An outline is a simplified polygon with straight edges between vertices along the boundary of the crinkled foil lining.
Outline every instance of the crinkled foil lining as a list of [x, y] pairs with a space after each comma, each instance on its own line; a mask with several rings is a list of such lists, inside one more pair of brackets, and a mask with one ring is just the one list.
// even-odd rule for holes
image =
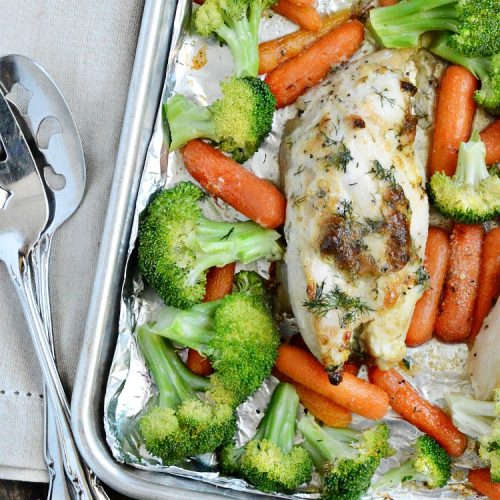
[[[160, 460], [148, 453], [137, 430], [137, 421], [150, 400], [154, 400], [156, 389], [136, 345], [135, 328], [152, 317], [163, 303], [150, 289], [144, 289], [143, 281], [137, 271], [134, 249], [140, 215], [154, 192], [189, 178], [177, 153], [168, 155], [164, 147], [164, 134], [160, 109], [148, 153], [137, 201], [130, 244], [130, 256], [121, 298], [121, 309], [116, 348], [107, 384], [104, 421], [107, 440], [115, 460], [143, 469], [193, 478], [219, 486], [255, 493], [260, 493], [242, 480], [222, 477], [217, 471], [216, 457], [211, 453], [188, 460], [180, 466], [163, 466]], [[165, 99], [174, 90], [182, 93], [201, 104], [207, 104], [220, 96], [216, 82], [231, 74], [232, 66], [229, 51], [216, 42], [200, 38], [190, 32], [182, 33], [182, 18], [190, 10], [180, 5], [176, 20], [172, 56], [165, 83]], [[467, 348], [464, 344], [446, 345], [434, 340], [419, 348], [409, 349], [406, 358], [409, 368], [401, 367], [406, 377], [431, 401], [444, 406], [443, 395], [452, 392], [470, 392], [471, 388], [467, 375]], [[452, 482], [442, 490], [428, 490], [421, 487], [399, 488], [376, 494], [368, 492], [366, 498], [416, 499], [421, 498], [479, 498], [462, 484], [467, 474], [467, 469], [478, 465], [478, 456], [470, 449], [455, 464]], [[258, 175], [279, 183], [278, 151], [285, 122], [296, 115], [298, 107], [290, 106], [277, 112], [272, 132], [261, 149], [246, 165]], [[238, 408], [238, 441], [241, 445], [252, 436], [278, 380], [270, 377], [253, 397]], [[391, 411], [385, 419], [391, 427], [391, 444], [398, 452], [382, 464], [380, 472], [396, 465], [411, 454], [411, 444], [420, 433]], [[272, 15], [263, 21], [260, 34], [263, 41], [296, 30], [294, 25], [277, 15]], [[205, 214], [224, 220], [235, 220], [242, 217], [220, 201], [206, 200], [204, 208]], [[360, 0], [319, 0], [318, 5], [321, 12], [333, 12], [358, 4]], [[318, 498], [318, 481], [315, 477], [312, 482], [293, 496], [301, 498]], [[284, 335], [297, 331], [293, 318], [286, 314], [280, 325]], [[252, 267], [266, 277], [268, 266], [265, 261]], [[353, 425], [362, 428], [370, 423], [364, 419], [355, 415]], [[366, 42], [359, 52], [357, 57], [374, 49]], [[204, 65], [199, 63], [205, 59], [209, 61]], [[282, 498], [286, 495], [270, 495]], [[432, 94], [427, 100], [432, 103]]]

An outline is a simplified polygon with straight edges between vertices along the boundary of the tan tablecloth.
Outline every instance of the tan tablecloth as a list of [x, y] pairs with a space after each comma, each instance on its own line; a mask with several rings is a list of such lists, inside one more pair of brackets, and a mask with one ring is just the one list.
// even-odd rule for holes
[[[90, 296], [96, 261], [111, 183], [118, 141], [144, 0], [1, 0], [0, 5], [0, 55], [16, 53], [31, 57], [41, 64], [58, 83], [70, 106], [81, 134], [87, 160], [88, 180], [86, 196], [78, 212], [55, 236], [52, 256], [51, 291], [58, 363], [64, 384], [69, 388], [74, 379]], [[30, 481], [47, 481], [43, 458], [41, 376], [21, 311], [4, 269], [0, 265], [0, 478]]]

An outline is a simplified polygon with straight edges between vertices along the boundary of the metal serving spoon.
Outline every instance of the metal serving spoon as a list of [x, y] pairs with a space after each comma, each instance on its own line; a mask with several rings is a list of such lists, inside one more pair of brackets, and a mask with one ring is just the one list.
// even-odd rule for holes
[[[6, 96], [16, 107], [28, 129], [26, 133], [33, 143], [31, 149], [34, 154], [44, 182], [49, 205], [49, 220], [31, 254], [31, 261], [33, 265], [38, 303], [51, 347], [54, 355], [53, 334], [48, 279], [50, 249], [54, 233], [77, 209], [83, 197], [86, 179], [86, 168], [81, 139], [69, 109], [57, 86], [44, 70], [31, 60], [22, 56], [12, 55], [0, 58], [0, 86], [10, 93]], [[76, 450], [59, 435], [51, 405], [46, 399], [45, 452], [50, 481], [49, 486], [49, 498], [56, 499], [82, 497], [108, 499], [95, 476], [84, 464]], [[65, 410], [69, 419], [69, 409], [66, 401]], [[85, 475], [79, 478], [82, 471]]]
[[59, 431], [65, 443], [76, 448], [72, 433], [65, 394], [60, 380], [34, 294], [34, 288], [29, 263], [30, 253], [45, 227], [49, 217], [49, 208], [44, 186], [35, 161], [23, 133], [1, 91], [0, 94], [0, 139], [2, 143], [3, 154], [0, 160], [0, 190], [3, 200], [0, 206], [0, 258], [5, 264], [21, 303], [50, 398]]

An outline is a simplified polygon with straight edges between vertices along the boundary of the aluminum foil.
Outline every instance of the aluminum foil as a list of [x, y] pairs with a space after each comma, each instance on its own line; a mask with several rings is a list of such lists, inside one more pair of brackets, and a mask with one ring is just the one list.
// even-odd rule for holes
[[[162, 302], [154, 292], [146, 288], [137, 270], [134, 249], [140, 215], [147, 205], [152, 194], [162, 188], [174, 185], [182, 180], [192, 180], [185, 170], [178, 153], [167, 154], [165, 145], [161, 108], [157, 117], [155, 130], [149, 148], [137, 201], [130, 243], [128, 264], [121, 297], [121, 306], [116, 348], [107, 384], [104, 420], [107, 441], [115, 460], [138, 468], [187, 477], [241, 491], [259, 492], [242, 480], [222, 477], [217, 471], [216, 455], [208, 454], [188, 460], [178, 466], [164, 466], [159, 459], [148, 453], [137, 430], [137, 421], [148, 403], [156, 394], [156, 389], [136, 344], [135, 335], [136, 326], [150, 320], [162, 306]], [[206, 105], [219, 97], [218, 81], [231, 74], [232, 66], [230, 54], [227, 48], [214, 41], [203, 39], [191, 33], [182, 33], [183, 17], [189, 14], [188, 1], [181, 0], [175, 22], [176, 27], [169, 67], [167, 71], [164, 99], [173, 91], [182, 93], [200, 104]], [[408, 350], [405, 365], [400, 367], [411, 382], [430, 401], [444, 407], [444, 395], [451, 392], [472, 392], [467, 375], [467, 348], [464, 344], [446, 345], [434, 340], [421, 347]], [[365, 498], [417, 499], [422, 498], [480, 498], [462, 484], [468, 469], [479, 464], [472, 447], [455, 463], [452, 480], [448, 486], [440, 490], [429, 490], [413, 486], [375, 493], [369, 491]], [[284, 125], [307, 100], [307, 95], [296, 104], [277, 111], [272, 132], [263, 146], [245, 166], [258, 175], [279, 183], [278, 152]], [[256, 394], [238, 408], [238, 445], [243, 444], [252, 437], [278, 381], [271, 376]], [[385, 419], [391, 427], [391, 444], [397, 453], [381, 465], [380, 473], [398, 464], [411, 454], [411, 445], [420, 432], [391, 411]], [[262, 21], [260, 36], [262, 41], [286, 34], [296, 29], [294, 24], [275, 14]], [[220, 201], [208, 199], [203, 207], [205, 214], [212, 218], [231, 221], [242, 219], [241, 215]], [[372, 0], [318, 0], [317, 7], [324, 14], [352, 7], [366, 8]], [[311, 483], [292, 496], [300, 498], [318, 498], [318, 478], [314, 477]], [[294, 320], [289, 314], [284, 314], [280, 327], [285, 336], [297, 332]], [[269, 263], [260, 262], [245, 268], [258, 270], [265, 278]], [[354, 415], [353, 427], [366, 428], [371, 422]], [[374, 50], [368, 39], [355, 58]], [[284, 290], [277, 297], [286, 297]], [[269, 495], [281, 498], [286, 495]], [[428, 105], [433, 100], [428, 96]]]

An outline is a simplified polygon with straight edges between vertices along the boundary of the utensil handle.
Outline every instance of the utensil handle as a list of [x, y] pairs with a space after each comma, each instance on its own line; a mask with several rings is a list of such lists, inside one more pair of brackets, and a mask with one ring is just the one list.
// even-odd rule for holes
[[[67, 483], [67, 476], [65, 468], [64, 454], [59, 441], [57, 425], [48, 397], [47, 391], [44, 384], [43, 392], [44, 396], [44, 457], [47, 467], [49, 475], [49, 482], [47, 498], [56, 500], [63, 499], [65, 500], [73, 498], [70, 492], [72, 488]], [[50, 309], [47, 313], [47, 303], [44, 299], [45, 295], [48, 294], [48, 279], [44, 279], [44, 274], [48, 277], [48, 256], [50, 251], [51, 241], [51, 237], [47, 237], [44, 242], [40, 241], [33, 250], [31, 256], [33, 264], [36, 291], [38, 304], [45, 327], [49, 344], [55, 361], [55, 354]], [[42, 266], [46, 266], [43, 271]]]
[[[48, 498], [57, 500], [71, 498], [70, 491], [74, 490], [72, 474], [74, 470], [83, 469], [88, 480], [88, 485], [93, 497], [100, 500], [109, 500], [97, 477], [85, 464], [78, 453], [67, 453], [61, 441], [63, 437], [59, 433], [56, 421], [49, 398], [45, 397], [45, 429], [44, 438], [45, 459], [49, 472], [49, 491]], [[49, 262], [52, 239], [52, 233], [45, 233], [32, 251], [31, 258], [35, 272], [35, 286], [38, 304], [54, 360], [55, 356], [49, 289]], [[47, 396], [47, 391], [44, 386], [44, 394]], [[74, 462], [78, 460], [78, 465]]]
[[71, 429], [69, 408], [65, 393], [53, 358], [52, 352], [34, 295], [33, 284], [26, 256], [22, 255], [16, 255], [10, 260], [5, 262], [21, 303], [42, 371], [59, 433], [60, 441], [66, 461], [68, 476], [71, 482], [74, 498], [85, 500], [90, 500], [94, 499], [88, 480], [82, 467]]

